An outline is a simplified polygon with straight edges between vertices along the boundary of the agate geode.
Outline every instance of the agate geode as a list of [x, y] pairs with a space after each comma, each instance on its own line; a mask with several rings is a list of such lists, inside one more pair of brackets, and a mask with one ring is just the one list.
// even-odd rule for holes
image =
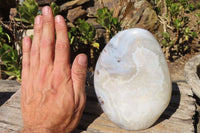
[[97, 95], [99, 101], [104, 112], [110, 120], [122, 128], [129, 130], [138, 130], [145, 129], [151, 126], [161, 115], [168, 105], [170, 100], [171, 94], [171, 83], [170, 76], [168, 68], [166, 61], [159, 44], [150, 32], [137, 28], [122, 31], [115, 35], [104, 48], [96, 64], [94, 79], [95, 91]]

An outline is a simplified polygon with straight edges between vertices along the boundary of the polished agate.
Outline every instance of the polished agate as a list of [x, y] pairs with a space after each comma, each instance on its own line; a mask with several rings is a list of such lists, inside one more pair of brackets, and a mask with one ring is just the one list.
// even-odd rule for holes
[[95, 91], [98, 99], [104, 112], [108, 117], [109, 119], [120, 127], [129, 130], [139, 130], [148, 128], [153, 125], [160, 116], [164, 111], [168, 105], [170, 100], [171, 94], [171, 83], [170, 76], [168, 68], [166, 61], [159, 44], [150, 32], [143, 29], [135, 28], [122, 31], [115, 35], [104, 48], [97, 62], [95, 70], [94, 79]]

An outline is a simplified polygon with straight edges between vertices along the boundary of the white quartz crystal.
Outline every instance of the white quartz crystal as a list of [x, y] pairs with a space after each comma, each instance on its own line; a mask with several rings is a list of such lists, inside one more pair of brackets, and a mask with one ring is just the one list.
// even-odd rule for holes
[[95, 91], [97, 95], [99, 101], [104, 112], [110, 120], [122, 128], [129, 130], [138, 130], [145, 129], [151, 126], [161, 115], [168, 105], [170, 100], [171, 94], [171, 83], [170, 76], [168, 68], [166, 61], [159, 44], [150, 32], [137, 28], [122, 31], [115, 35], [106, 46], [102, 52], [97, 62], [94, 78]]

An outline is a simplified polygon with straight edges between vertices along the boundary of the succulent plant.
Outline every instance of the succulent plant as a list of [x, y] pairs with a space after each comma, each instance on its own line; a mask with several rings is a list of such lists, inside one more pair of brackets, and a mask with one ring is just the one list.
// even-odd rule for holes
[[38, 10], [39, 12], [38, 7], [38, 3], [34, 0], [27, 0], [23, 2], [22, 5], [21, 4], [18, 8], [19, 16], [19, 18], [14, 18], [18, 21], [20, 21], [31, 24], [34, 24], [34, 21], [35, 17], [39, 14]]

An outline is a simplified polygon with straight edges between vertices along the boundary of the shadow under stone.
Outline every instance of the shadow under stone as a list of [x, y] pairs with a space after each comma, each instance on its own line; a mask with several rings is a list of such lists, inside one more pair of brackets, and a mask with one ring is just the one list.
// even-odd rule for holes
[[0, 92], [0, 106], [4, 104], [15, 92]]

